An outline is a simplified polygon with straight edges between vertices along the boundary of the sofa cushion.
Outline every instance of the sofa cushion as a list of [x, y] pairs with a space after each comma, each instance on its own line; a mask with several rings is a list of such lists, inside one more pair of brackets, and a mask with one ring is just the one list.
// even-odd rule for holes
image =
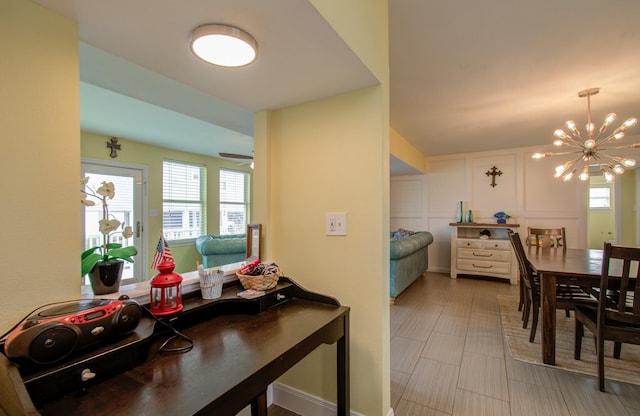
[[195, 242], [197, 250], [203, 255], [218, 254], [246, 253], [246, 235], [240, 235], [217, 236], [210, 235], [206, 235], [198, 237]]
[[393, 260], [403, 258], [419, 250], [432, 243], [433, 237], [431, 233], [427, 232], [414, 232], [411, 236], [400, 239], [390, 241], [390, 259]]
[[206, 235], [198, 237], [195, 242], [196, 248], [202, 257], [202, 263], [205, 268], [213, 267], [240, 262], [246, 260], [246, 235]]

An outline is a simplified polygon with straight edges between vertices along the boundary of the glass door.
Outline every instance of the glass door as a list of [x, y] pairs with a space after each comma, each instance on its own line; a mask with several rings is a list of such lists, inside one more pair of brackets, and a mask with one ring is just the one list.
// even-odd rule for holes
[[[82, 177], [89, 177], [88, 186], [96, 191], [105, 182], [110, 182], [114, 184], [115, 191], [113, 199], [108, 199], [109, 207], [109, 216], [133, 228], [133, 237], [126, 239], [119, 233], [114, 233], [109, 240], [113, 243], [120, 243], [124, 246], [136, 246], [138, 253], [134, 258], [134, 263], [125, 262], [122, 277], [122, 285], [139, 282], [146, 279], [144, 264], [146, 250], [142, 215], [143, 211], [143, 186], [145, 182], [145, 173], [142, 168], [128, 167], [120, 165], [112, 165], [107, 162], [95, 161], [97, 162], [81, 162], [81, 169]], [[102, 235], [98, 230], [99, 221], [102, 217], [102, 208], [99, 203], [95, 206], [82, 208], [81, 226], [82, 250], [102, 244]], [[82, 284], [88, 284], [86, 277]]]

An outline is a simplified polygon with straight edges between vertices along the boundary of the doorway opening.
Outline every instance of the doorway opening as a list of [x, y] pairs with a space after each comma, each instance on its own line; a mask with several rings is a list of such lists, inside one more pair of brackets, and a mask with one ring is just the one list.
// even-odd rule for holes
[[[115, 194], [113, 198], [109, 200], [109, 215], [123, 223], [133, 228], [133, 237], [126, 239], [118, 239], [110, 242], [120, 243], [124, 246], [136, 246], [138, 253], [134, 258], [134, 263], [125, 262], [122, 277], [122, 285], [140, 282], [148, 279], [144, 265], [146, 264], [147, 242], [144, 225], [146, 221], [145, 213], [146, 201], [145, 189], [147, 173], [146, 167], [109, 161], [82, 159], [81, 164], [81, 177], [89, 177], [89, 185], [93, 190], [101, 186], [102, 182], [114, 182]], [[102, 243], [102, 235], [98, 229], [98, 222], [102, 217], [101, 205], [92, 207], [85, 207], [81, 211], [81, 233], [82, 251]], [[89, 284], [85, 276], [81, 284], [85, 285]]]

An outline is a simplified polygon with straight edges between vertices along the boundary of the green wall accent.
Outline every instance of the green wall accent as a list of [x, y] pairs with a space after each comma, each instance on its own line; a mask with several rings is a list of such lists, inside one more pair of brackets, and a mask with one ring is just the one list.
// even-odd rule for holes
[[[106, 145], [111, 137], [87, 132], [81, 132], [81, 157], [95, 159], [107, 160], [147, 166], [148, 172], [148, 209], [162, 213], [162, 166], [163, 160], [167, 159], [199, 164], [206, 166], [207, 174], [207, 210], [205, 219], [207, 228], [209, 234], [219, 234], [219, 193], [218, 189], [220, 168], [242, 171], [253, 173], [249, 165], [221, 159], [146, 144], [123, 138], [117, 138], [121, 148], [116, 159], [109, 158], [110, 150]], [[176, 264], [175, 272], [182, 273], [196, 270], [196, 260], [201, 262], [201, 258], [194, 245], [190, 244], [186, 246], [179, 246], [169, 245]], [[148, 238], [148, 262], [152, 260], [162, 227], [162, 215], [149, 217], [146, 226]], [[147, 279], [152, 277], [157, 273], [149, 269], [149, 264], [144, 266], [148, 274]]]

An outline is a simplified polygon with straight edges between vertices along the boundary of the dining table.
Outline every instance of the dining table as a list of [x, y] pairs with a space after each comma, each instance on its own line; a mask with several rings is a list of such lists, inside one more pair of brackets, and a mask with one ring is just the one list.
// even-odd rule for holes
[[[527, 254], [529, 261], [539, 276], [541, 284], [542, 357], [545, 364], [555, 365], [556, 329], [556, 290], [557, 284], [569, 284], [587, 288], [599, 287], [602, 265], [603, 250], [597, 249], [570, 249], [542, 247], [529, 247]], [[615, 269], [609, 272], [616, 275]]]

